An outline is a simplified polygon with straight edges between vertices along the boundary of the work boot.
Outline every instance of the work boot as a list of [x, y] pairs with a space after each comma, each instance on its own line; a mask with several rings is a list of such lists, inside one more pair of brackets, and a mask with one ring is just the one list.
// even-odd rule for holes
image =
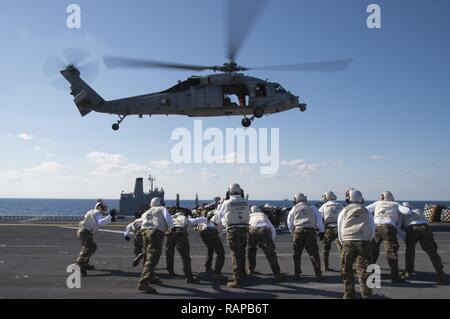
[[214, 280], [218, 281], [219, 282], [226, 282], [228, 281], [228, 277], [225, 276], [220, 273], [214, 273], [213, 276]]
[[355, 299], [355, 293], [344, 293], [343, 298], [344, 299]]
[[330, 271], [331, 269], [329, 268], [328, 257], [327, 257], [324, 255], [323, 259], [324, 261], [322, 269], [324, 271]]
[[199, 281], [198, 277], [191, 274], [191, 275], [186, 276], [185, 282], [191, 284], [199, 283]]
[[140, 291], [144, 291], [142, 292], [153, 294], [157, 294], [157, 290], [150, 286], [144, 283], [140, 283], [138, 287], [139, 292]]
[[151, 284], [160, 284], [163, 282], [157, 277], [155, 276], [151, 278], [150, 277], [149, 282]]
[[134, 259], [132, 264], [134, 268], [135, 267], [138, 266], [140, 262], [143, 258], [143, 254], [141, 253], [137, 255]]
[[437, 275], [437, 282], [440, 284], [444, 284], [446, 283], [445, 274], [444, 272], [438, 272]]
[[242, 284], [234, 280], [233, 281], [229, 281], [227, 284], [227, 287], [230, 288], [243, 288]]
[[395, 284], [400, 283], [404, 283], [406, 282], [404, 278], [402, 278], [398, 272], [396, 273], [391, 273], [391, 283]]
[[277, 282], [283, 282], [285, 279], [285, 275], [281, 273], [275, 273], [274, 275], [276, 283]]
[[405, 271], [403, 275], [403, 278], [407, 280], [411, 278], [412, 277], [412, 273], [411, 273], [407, 271]]
[[256, 271], [253, 269], [249, 269], [249, 273], [252, 275], [260, 275], [261, 273], [257, 271]]
[[301, 272], [295, 272], [294, 274], [294, 278], [298, 280], [301, 278]]
[[214, 270], [210, 267], [206, 267], [205, 270], [206, 273], [212, 273], [213, 271]]

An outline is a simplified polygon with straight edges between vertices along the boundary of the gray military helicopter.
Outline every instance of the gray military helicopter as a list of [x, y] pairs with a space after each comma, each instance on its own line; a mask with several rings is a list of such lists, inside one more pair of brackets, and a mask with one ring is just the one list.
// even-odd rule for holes
[[227, 58], [228, 62], [218, 66], [208, 66], [174, 63], [142, 59], [137, 59], [114, 56], [104, 56], [103, 60], [108, 69], [127, 68], [159, 68], [196, 71], [213, 71], [213, 74], [202, 76], [192, 76], [185, 80], [164, 91], [109, 101], [105, 100], [81, 78], [79, 67], [72, 62], [60, 72], [71, 85], [71, 93], [74, 97], [74, 101], [81, 115], [85, 116], [93, 111], [101, 113], [116, 114], [120, 117], [117, 122], [112, 125], [112, 129], [117, 131], [125, 117], [132, 115], [137, 115], [141, 118], [145, 115], [185, 115], [191, 117], [229, 116], [238, 115], [243, 116], [242, 126], [249, 127], [254, 119], [267, 115], [281, 112], [296, 108], [303, 112], [306, 111], [306, 104], [299, 101], [299, 97], [284, 89], [280, 84], [245, 75], [244, 71], [256, 70], [333, 72], [345, 70], [353, 60], [349, 59], [252, 68], [241, 66], [236, 63], [236, 56], [245, 38], [264, 2], [260, 0], [250, 0], [246, 1], [230, 0], [229, 4], [229, 32]]

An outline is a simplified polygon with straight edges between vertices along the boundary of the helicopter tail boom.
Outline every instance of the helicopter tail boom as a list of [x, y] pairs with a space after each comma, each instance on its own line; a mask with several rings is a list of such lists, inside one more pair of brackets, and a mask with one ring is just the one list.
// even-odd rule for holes
[[74, 66], [69, 66], [64, 70], [60, 72], [64, 77], [71, 85], [71, 93], [74, 97], [74, 101], [80, 113], [83, 117], [98, 108], [102, 104], [106, 101], [92, 88], [84, 81], [80, 78], [80, 72]]

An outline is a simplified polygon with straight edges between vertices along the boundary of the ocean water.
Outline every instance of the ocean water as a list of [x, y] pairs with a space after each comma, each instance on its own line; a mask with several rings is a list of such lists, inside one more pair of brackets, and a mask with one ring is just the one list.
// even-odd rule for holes
[[[96, 200], [88, 199], [6, 199], [0, 198], [0, 216], [83, 216], [86, 212], [94, 207]], [[292, 207], [291, 201], [282, 201], [250, 200], [250, 205], [263, 205], [267, 203], [272, 206], [285, 207]], [[426, 203], [443, 205], [444, 206], [450, 206], [450, 201], [410, 201], [415, 207], [422, 209]], [[195, 200], [180, 200], [181, 207], [195, 208]], [[119, 200], [105, 200], [110, 209], [119, 208]], [[166, 200], [167, 206], [175, 206], [175, 200]], [[212, 200], [199, 200], [199, 204], [212, 202]], [[314, 205], [318, 201], [311, 201]], [[365, 204], [371, 204], [370, 200]]]

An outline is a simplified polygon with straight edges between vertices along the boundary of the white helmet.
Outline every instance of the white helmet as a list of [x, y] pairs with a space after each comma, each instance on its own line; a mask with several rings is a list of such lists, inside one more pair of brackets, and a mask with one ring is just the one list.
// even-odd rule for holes
[[251, 206], [251, 213], [256, 213], [260, 211], [259, 207], [257, 206]]
[[347, 191], [345, 195], [346, 197], [346, 202], [350, 204], [351, 203], [357, 203], [362, 204], [364, 203], [364, 199], [362, 194], [360, 191], [353, 189], [351, 189]]
[[173, 215], [177, 217], [180, 216], [184, 216], [186, 215], [182, 212], [178, 212], [180, 211], [177, 212]]
[[228, 191], [230, 195], [241, 195], [242, 190], [239, 184], [235, 183], [231, 184], [228, 188]]
[[104, 200], [99, 199], [96, 204], [95, 207], [96, 210], [107, 210], [108, 208], [107, 204], [103, 201]]
[[161, 198], [157, 197], [155, 197], [151, 200], [150, 207], [153, 207], [162, 206], [162, 202]]
[[389, 191], [384, 191], [384, 192], [380, 194], [380, 200], [385, 201], [394, 201], [394, 197], [392, 193]]
[[333, 200], [337, 200], [337, 197], [334, 192], [330, 191], [327, 192], [322, 195], [322, 198], [324, 202], [325, 202]]
[[403, 201], [402, 206], [404, 206], [412, 210], [413, 209], [414, 209], [413, 205], [409, 202], [404, 202]]
[[294, 203], [296, 204], [302, 202], [307, 202], [307, 195], [306, 197], [303, 193], [299, 193], [294, 195]]

